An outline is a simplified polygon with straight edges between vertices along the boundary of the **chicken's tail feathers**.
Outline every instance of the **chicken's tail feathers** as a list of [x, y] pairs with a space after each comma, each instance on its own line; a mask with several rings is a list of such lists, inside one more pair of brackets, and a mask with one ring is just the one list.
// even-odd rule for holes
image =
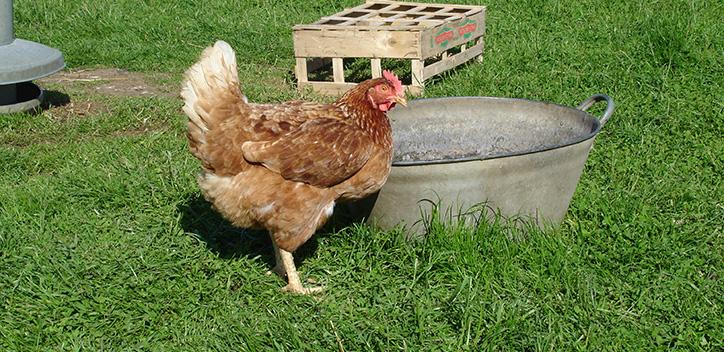
[[207, 133], [215, 128], [226, 119], [243, 112], [248, 108], [247, 99], [240, 90], [235, 53], [229, 44], [223, 41], [217, 41], [214, 45], [204, 50], [199, 61], [186, 71], [181, 95], [185, 103], [183, 110], [189, 118], [188, 127], [188, 137], [192, 152], [199, 158], [203, 158], [201, 149], [206, 142]]

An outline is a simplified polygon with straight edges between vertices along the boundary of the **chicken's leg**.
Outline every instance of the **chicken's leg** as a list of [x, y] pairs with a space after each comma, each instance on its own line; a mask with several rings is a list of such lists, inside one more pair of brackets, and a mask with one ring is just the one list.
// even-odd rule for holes
[[308, 294], [321, 291], [324, 287], [313, 287], [309, 288], [303, 287], [299, 278], [294, 262], [293, 258], [292, 253], [286, 251], [278, 247], [278, 251], [284, 270], [286, 271], [288, 282], [287, 286], [284, 287], [283, 290], [289, 292], [303, 294]]
[[285, 267], [282, 262], [282, 261], [279, 248], [273, 240], [272, 239], [273, 249], [274, 247], [275, 261], [275, 267], [269, 271], [268, 270], [267, 275], [272, 275], [270, 274], [275, 273], [278, 275], [283, 279], [285, 279], [287, 275]]

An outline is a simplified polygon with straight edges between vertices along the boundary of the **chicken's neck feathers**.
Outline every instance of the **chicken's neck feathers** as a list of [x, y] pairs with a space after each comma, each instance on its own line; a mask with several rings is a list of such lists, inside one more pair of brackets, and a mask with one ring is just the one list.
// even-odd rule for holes
[[351, 121], [363, 130], [368, 132], [375, 143], [385, 148], [391, 148], [392, 144], [390, 123], [385, 113], [371, 106], [366, 96], [367, 87], [360, 85], [351, 90], [337, 101], [333, 105], [340, 110], [347, 120]]

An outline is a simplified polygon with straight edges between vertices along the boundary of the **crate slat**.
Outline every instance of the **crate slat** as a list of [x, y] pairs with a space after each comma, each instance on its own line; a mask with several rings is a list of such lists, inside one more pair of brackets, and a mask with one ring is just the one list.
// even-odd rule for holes
[[472, 16], [435, 26], [434, 28], [422, 32], [421, 42], [422, 48], [422, 56], [426, 58], [434, 56], [452, 47], [468, 42], [472, 41], [484, 35], [485, 31], [485, 12], [483, 11]]
[[469, 9], [478, 9], [482, 6], [469, 5], [449, 4], [426, 3], [410, 2], [406, 2], [408, 1], [403, 2], [388, 0], [373, 0], [366, 2], [369, 3], [389, 4], [400, 5], [405, 5], [417, 7], [444, 7], [448, 6], [456, 8]]
[[[298, 88], [302, 89], [308, 87], [312, 88], [316, 92], [327, 95], [341, 95], [350, 89], [356, 86], [358, 84], [348, 82], [342, 83], [314, 81], [307, 81], [309, 82], [300, 83]], [[404, 90], [409, 94], [414, 95], [418, 95], [422, 93], [422, 87], [418, 87], [409, 85], [403, 85]]]
[[308, 71], [307, 62], [306, 58], [296, 58], [295, 74], [299, 82], [307, 82], [308, 80]]
[[479, 43], [459, 53], [455, 54], [435, 63], [431, 64], [424, 68], [423, 77], [431, 77], [468, 61], [478, 55], [482, 55], [483, 49], [483, 42], [479, 42]]
[[[365, 31], [351, 30], [343, 31], [297, 31], [293, 34], [295, 46], [295, 57], [379, 57], [402, 58], [419, 58], [421, 55], [419, 51], [418, 39], [415, 33], [407, 31]], [[360, 36], [367, 39], [360, 41]]]
[[424, 61], [415, 59], [411, 60], [411, 75], [412, 85], [419, 87], [424, 87], [424, 81], [425, 77], [424, 70]]
[[333, 72], [333, 76], [334, 82], [341, 83], [343, 83], [345, 78], [344, 79], [343, 59], [341, 58], [333, 58], [332, 60]]
[[376, 59], [374, 58], [370, 60], [371, 62], [371, 70], [372, 78], [375, 78], [382, 77], [381, 59]]

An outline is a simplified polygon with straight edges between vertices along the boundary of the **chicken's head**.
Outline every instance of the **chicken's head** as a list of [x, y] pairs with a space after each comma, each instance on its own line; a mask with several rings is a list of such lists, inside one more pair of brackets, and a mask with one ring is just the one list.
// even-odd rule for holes
[[392, 72], [385, 70], [383, 73], [384, 80], [368, 89], [367, 94], [368, 99], [374, 108], [384, 112], [388, 111], [398, 103], [406, 107], [407, 102], [404, 96], [404, 90], [400, 81]]

